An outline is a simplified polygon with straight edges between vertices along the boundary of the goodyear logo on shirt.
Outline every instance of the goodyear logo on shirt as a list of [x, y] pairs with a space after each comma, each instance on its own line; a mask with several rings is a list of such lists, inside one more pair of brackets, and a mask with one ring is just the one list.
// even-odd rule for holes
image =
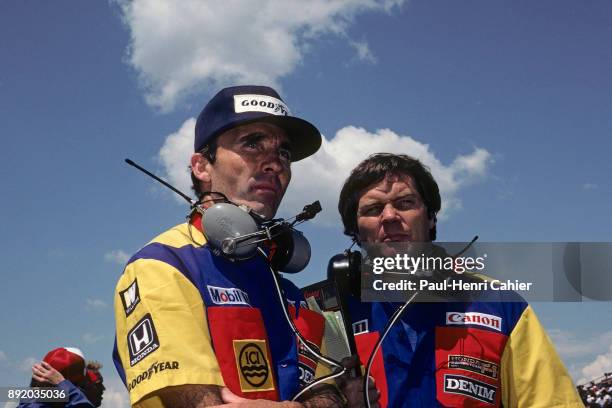
[[148, 369], [144, 371], [131, 380], [133, 381], [127, 383], [127, 388], [129, 392], [142, 382], [149, 380], [153, 377], [159, 372], [166, 370], [179, 370], [179, 361], [166, 361], [162, 362], [154, 361]]
[[242, 340], [233, 340], [234, 354], [235, 354], [240, 386], [242, 392], [249, 392], [274, 390], [273, 376], [271, 370], [271, 366], [268, 357], [266, 341], [257, 339], [246, 339]]
[[249, 298], [247, 293], [237, 288], [226, 288], [207, 285], [210, 297], [213, 303], [217, 304], [226, 305], [238, 305], [236, 304], [250, 305]]

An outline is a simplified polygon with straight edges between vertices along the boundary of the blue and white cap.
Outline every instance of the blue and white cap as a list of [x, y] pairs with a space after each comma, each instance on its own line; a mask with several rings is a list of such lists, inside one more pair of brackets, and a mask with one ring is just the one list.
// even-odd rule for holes
[[255, 122], [263, 122], [275, 124], [285, 130], [291, 144], [292, 161], [298, 161], [315, 153], [321, 145], [321, 134], [315, 126], [305, 120], [291, 115], [290, 110], [275, 90], [269, 87], [248, 85], [225, 88], [218, 92], [208, 103], [197, 118], [195, 132], [194, 151], [198, 152], [220, 134], [234, 127]]

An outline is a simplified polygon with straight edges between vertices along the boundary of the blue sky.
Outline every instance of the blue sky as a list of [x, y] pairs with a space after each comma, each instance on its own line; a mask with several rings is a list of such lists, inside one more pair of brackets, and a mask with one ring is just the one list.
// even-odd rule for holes
[[[440, 182], [445, 204], [438, 231], [440, 241], [466, 241], [477, 233], [483, 241], [610, 241], [611, 218], [607, 215], [612, 197], [610, 153], [612, 130], [612, 4], [606, 1], [576, 2], [427, 1], [373, 0], [290, 2], [261, 0], [219, 7], [212, 2], [144, 3], [55, 1], [51, 2], [0, 2], [0, 109], [3, 236], [0, 253], [4, 262], [0, 306], [3, 334], [0, 343], [0, 385], [24, 385], [29, 377], [27, 365], [53, 347], [70, 344], [82, 348], [90, 358], [101, 360], [111, 388], [106, 403], [120, 406], [125, 400], [110, 359], [114, 327], [112, 312], [113, 289], [126, 257], [164, 229], [182, 221], [187, 208], [169, 192], [122, 163], [128, 156], [187, 190], [186, 164], [193, 120], [209, 97], [222, 86], [240, 83], [270, 84], [277, 87], [293, 112], [317, 125], [327, 139], [320, 153], [294, 166], [294, 177], [280, 214], [296, 213], [305, 203], [321, 198], [325, 212], [304, 229], [314, 248], [309, 269], [293, 278], [300, 286], [323, 279], [328, 258], [348, 246], [334, 208], [339, 186], [355, 163], [377, 151], [402, 151], [423, 158]], [[577, 381], [599, 370], [612, 371], [612, 308], [610, 303], [558, 304], [538, 303], [535, 308]]]

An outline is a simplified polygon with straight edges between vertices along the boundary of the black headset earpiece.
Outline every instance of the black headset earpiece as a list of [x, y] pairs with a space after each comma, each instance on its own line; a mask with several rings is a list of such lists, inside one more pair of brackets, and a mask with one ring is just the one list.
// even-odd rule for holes
[[339, 291], [351, 294], [357, 297], [360, 297], [360, 286], [361, 278], [360, 274], [361, 270], [362, 257], [360, 251], [353, 251], [348, 249], [343, 252], [335, 255], [328, 261], [327, 278], [332, 281], [336, 282]]
[[273, 239], [275, 246], [274, 253], [270, 261], [273, 269], [288, 273], [296, 273], [302, 271], [309, 263], [311, 256], [311, 247], [308, 241], [302, 232], [292, 229], [288, 229]]

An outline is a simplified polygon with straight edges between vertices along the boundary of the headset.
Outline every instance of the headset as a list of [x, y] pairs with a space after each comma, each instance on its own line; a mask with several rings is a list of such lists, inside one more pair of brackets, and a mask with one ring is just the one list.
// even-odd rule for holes
[[[202, 194], [213, 197], [205, 202], [198, 202], [155, 175], [129, 159], [125, 159], [126, 163], [136, 168], [172, 190], [183, 198], [190, 204], [191, 210], [187, 218], [191, 218], [195, 211], [202, 215], [201, 224], [203, 233], [212, 252], [218, 256], [223, 256], [231, 260], [246, 260], [255, 256], [259, 247], [267, 251], [271, 267], [275, 270], [287, 273], [297, 273], [304, 269], [309, 263], [311, 256], [311, 247], [304, 235], [293, 227], [315, 217], [322, 209], [319, 201], [306, 205], [300, 213], [288, 219], [277, 219], [267, 220], [246, 206], [234, 203], [227, 198], [223, 193], [209, 191]], [[203, 208], [202, 203], [213, 202], [208, 208]]]
[[[233, 203], [223, 193], [207, 191], [202, 194], [213, 197], [209, 201], [214, 202], [206, 209], [201, 204], [168, 183], [129, 159], [125, 159], [126, 163], [138, 169], [178, 194], [190, 204], [191, 210], [187, 218], [191, 219], [195, 211], [202, 215], [202, 231], [212, 252], [216, 255], [235, 261], [250, 259], [258, 254], [268, 259], [276, 294], [282, 306], [286, 303], [278, 279], [277, 272], [296, 273], [304, 269], [309, 262], [311, 255], [311, 247], [304, 235], [293, 227], [315, 217], [322, 209], [319, 201], [306, 205], [300, 213], [288, 219], [275, 219], [267, 220], [246, 206]], [[322, 377], [303, 388], [291, 400], [296, 401], [310, 389], [326, 381], [344, 375], [347, 370], [342, 364], [314, 349], [298, 330], [285, 307], [280, 307], [291, 330], [300, 340], [302, 346], [320, 361], [336, 369], [330, 374]]]

